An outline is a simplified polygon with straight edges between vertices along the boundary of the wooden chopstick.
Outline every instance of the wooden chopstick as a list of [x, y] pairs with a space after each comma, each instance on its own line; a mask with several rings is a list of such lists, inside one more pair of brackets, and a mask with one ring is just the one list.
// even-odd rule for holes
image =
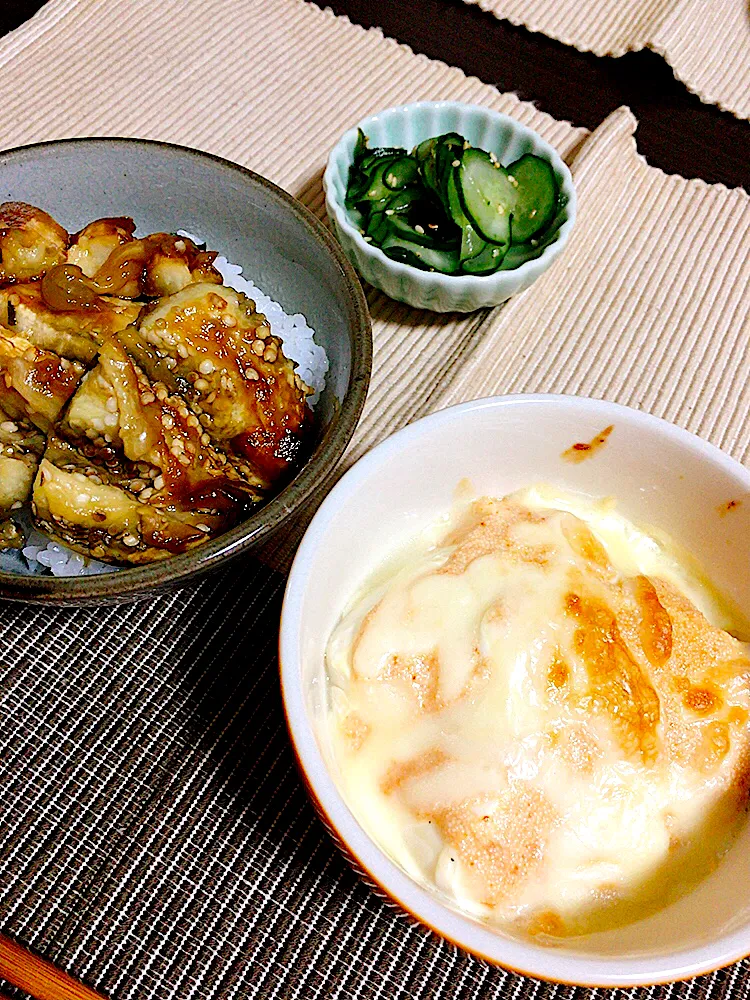
[[[48, 961], [36, 955], [9, 937], [0, 933], [0, 977], [10, 984], [24, 991], [39, 1000], [104, 1000], [102, 995], [71, 976]], [[0, 1000], [8, 1000], [1, 993]]]

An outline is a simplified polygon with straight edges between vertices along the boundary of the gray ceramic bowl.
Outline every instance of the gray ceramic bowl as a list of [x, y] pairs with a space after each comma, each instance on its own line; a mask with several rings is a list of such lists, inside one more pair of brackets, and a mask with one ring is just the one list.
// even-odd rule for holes
[[372, 351], [371, 324], [360, 282], [335, 239], [304, 206], [263, 177], [228, 161], [190, 149], [159, 142], [101, 138], [44, 143], [0, 153], [0, 201], [21, 200], [43, 207], [72, 232], [98, 217], [131, 215], [142, 232], [187, 230], [201, 235], [209, 246], [243, 267], [245, 274], [290, 313], [303, 312], [327, 352], [330, 366], [326, 387], [316, 408], [316, 441], [310, 458], [288, 485], [246, 521], [188, 553], [143, 567], [94, 576], [61, 578], [0, 572], [0, 597], [30, 601], [79, 604], [129, 600], [183, 583], [253, 549], [305, 506], [328, 479], [354, 431], [364, 403], [370, 376]]

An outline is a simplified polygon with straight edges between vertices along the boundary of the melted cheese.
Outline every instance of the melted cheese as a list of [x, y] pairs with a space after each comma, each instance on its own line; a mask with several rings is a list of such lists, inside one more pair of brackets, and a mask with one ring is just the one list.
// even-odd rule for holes
[[500, 500], [485, 498], [464, 504], [360, 594], [331, 637], [326, 658], [331, 694], [331, 736], [345, 797], [368, 832], [407, 872], [465, 910], [515, 929], [551, 937], [584, 933], [636, 919], [684, 892], [716, 864], [744, 810], [750, 772], [750, 662], [747, 648], [724, 631], [732, 616], [685, 555], [616, 514], [612, 503], [588, 501], [540, 487]]

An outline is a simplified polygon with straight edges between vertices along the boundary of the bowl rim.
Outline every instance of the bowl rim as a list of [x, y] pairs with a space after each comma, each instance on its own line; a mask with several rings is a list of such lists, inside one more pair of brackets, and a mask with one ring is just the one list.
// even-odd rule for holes
[[286, 518], [329, 481], [355, 430], [366, 399], [371, 374], [373, 345], [371, 320], [361, 282], [338, 242], [325, 225], [308, 208], [278, 185], [243, 165], [206, 151], [160, 140], [112, 136], [91, 136], [52, 140], [0, 150], [0, 170], [8, 157], [20, 157], [60, 146], [148, 146], [209, 162], [240, 175], [245, 181], [259, 186], [289, 209], [333, 258], [343, 278], [347, 292], [347, 317], [350, 327], [351, 368], [343, 400], [338, 406], [335, 421], [326, 431], [311, 455], [292, 480], [255, 513], [226, 532], [185, 553], [139, 567], [123, 568], [111, 573], [76, 577], [30, 576], [0, 571], [0, 599], [32, 601], [43, 603], [134, 599], [201, 575], [246, 552], [273, 533]]
[[[479, 104], [460, 101], [444, 100], [440, 101], [418, 101], [388, 107], [362, 118], [342, 135], [329, 154], [323, 178], [327, 209], [334, 215], [336, 224], [356, 246], [358, 250], [395, 274], [408, 277], [426, 287], [439, 283], [454, 294], [467, 293], [473, 290], [488, 288], [490, 284], [504, 284], [512, 279], [522, 281], [530, 275], [538, 276], [558, 258], [565, 248], [575, 223], [577, 214], [577, 193], [570, 169], [555, 148], [537, 132], [511, 116]], [[563, 208], [565, 218], [557, 232], [557, 238], [543, 249], [541, 254], [524, 262], [516, 268], [497, 271], [488, 275], [447, 275], [437, 271], [424, 271], [386, 256], [380, 247], [366, 241], [357, 227], [353, 224], [345, 207], [335, 192], [334, 175], [339, 171], [335, 160], [343, 154], [351, 167], [351, 155], [345, 152], [345, 144], [355, 139], [358, 128], [366, 132], [366, 126], [375, 119], [387, 117], [393, 118], [422, 109], [436, 110], [455, 109], [479, 113], [540, 144], [556, 172], [562, 176], [561, 192], [565, 193], [567, 200]]]
[[652, 986], [691, 978], [721, 969], [750, 955], [746, 929], [725, 932], [709, 944], [668, 952], [661, 956], [629, 957], [580, 955], [506, 937], [492, 931], [441, 902], [396, 865], [360, 825], [336, 787], [317, 744], [315, 726], [307, 710], [305, 697], [298, 680], [301, 669], [299, 630], [310, 566], [324, 543], [333, 518], [344, 508], [356, 489], [395, 454], [417, 444], [425, 427], [454, 421], [469, 412], [522, 405], [539, 405], [570, 409], [582, 407], [610, 422], [615, 419], [648, 428], [684, 445], [737, 478], [742, 485], [750, 490], [750, 470], [714, 445], [660, 417], [616, 403], [583, 396], [552, 394], [514, 394], [482, 398], [448, 407], [420, 419], [389, 436], [347, 470], [315, 514], [298, 549], [288, 579], [283, 600], [279, 636], [279, 661], [282, 701], [293, 751], [304, 783], [326, 826], [355, 866], [410, 917], [463, 950], [491, 964], [528, 977], [592, 988]]

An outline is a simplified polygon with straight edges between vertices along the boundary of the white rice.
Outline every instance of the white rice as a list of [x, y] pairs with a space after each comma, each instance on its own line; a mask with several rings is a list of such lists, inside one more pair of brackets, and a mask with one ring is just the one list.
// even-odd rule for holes
[[[315, 334], [302, 313], [288, 315], [279, 303], [269, 297], [249, 279], [243, 277], [241, 267], [228, 261], [224, 256], [218, 256], [214, 262], [226, 285], [245, 294], [255, 302], [257, 311], [265, 315], [272, 331], [282, 342], [285, 355], [295, 363], [297, 373], [314, 391], [307, 401], [312, 408], [318, 400], [325, 385], [325, 377], [329, 367], [325, 348], [315, 343]], [[122, 568], [97, 561], [76, 553], [32, 529], [22, 553], [29, 571], [36, 573], [50, 572], [55, 576], [82, 576], [116, 571]], [[178, 230], [178, 234], [191, 240], [199, 246], [203, 244], [202, 239], [186, 231]], [[15, 552], [0, 553], [0, 564], [17, 557]]]

